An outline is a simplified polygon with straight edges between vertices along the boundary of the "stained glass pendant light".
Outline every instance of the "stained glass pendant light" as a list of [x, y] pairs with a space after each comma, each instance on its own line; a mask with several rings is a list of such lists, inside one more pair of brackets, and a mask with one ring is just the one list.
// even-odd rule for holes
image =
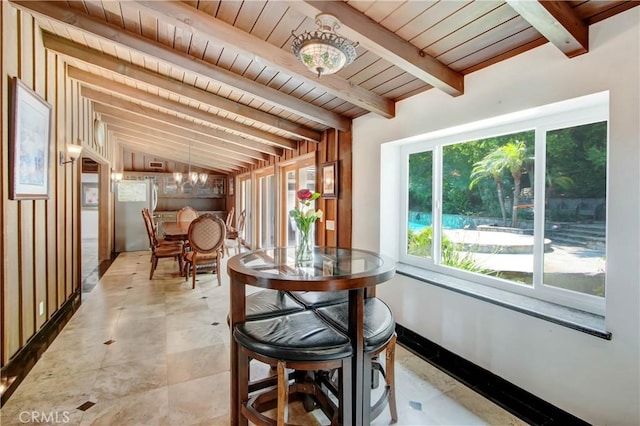
[[296, 56], [311, 72], [315, 73], [320, 77], [326, 74], [333, 74], [353, 62], [356, 57], [356, 50], [357, 44], [339, 35], [335, 32], [340, 26], [338, 19], [334, 16], [330, 14], [318, 14], [314, 20], [319, 29], [311, 32], [305, 32], [297, 36], [292, 32], [294, 38], [292, 44], [292, 51]]

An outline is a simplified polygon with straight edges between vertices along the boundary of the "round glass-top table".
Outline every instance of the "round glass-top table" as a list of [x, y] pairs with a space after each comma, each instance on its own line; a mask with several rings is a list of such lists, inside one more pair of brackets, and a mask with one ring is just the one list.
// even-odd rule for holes
[[[230, 297], [230, 328], [232, 334], [235, 324], [244, 322], [246, 318], [245, 305], [246, 285], [286, 291], [328, 291], [349, 290], [349, 334], [354, 350], [349, 387], [351, 389], [348, 407], [343, 407], [343, 416], [344, 424], [364, 425], [369, 423], [370, 386], [365, 386], [365, 378], [370, 380], [370, 366], [364, 366], [364, 306], [365, 290], [390, 280], [395, 274], [395, 262], [379, 254], [370, 251], [316, 246], [313, 253], [313, 259], [302, 263], [296, 263], [294, 247], [285, 247], [262, 249], [234, 256], [228, 261], [227, 268], [231, 280]], [[231, 335], [231, 425], [247, 424], [247, 420], [240, 415], [240, 400], [247, 395], [248, 367], [246, 360], [238, 354], [238, 347]]]

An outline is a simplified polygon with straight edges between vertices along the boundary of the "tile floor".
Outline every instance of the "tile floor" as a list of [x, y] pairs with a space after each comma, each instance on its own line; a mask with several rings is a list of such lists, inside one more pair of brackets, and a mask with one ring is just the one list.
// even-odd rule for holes
[[[228, 425], [229, 359], [229, 334], [226, 322], [228, 306], [228, 277], [223, 274], [223, 285], [218, 287], [214, 274], [199, 274], [195, 291], [177, 274], [177, 263], [169, 259], [162, 259], [152, 281], [148, 280], [149, 254], [144, 252], [122, 253], [89, 293], [83, 293], [82, 305], [0, 412], [2, 426], [30, 424], [109, 425]], [[396, 357], [396, 380], [398, 403], [398, 425], [521, 425], [525, 423], [399, 346]], [[298, 424], [318, 424], [316, 412], [306, 414], [301, 407], [293, 407], [293, 417]], [[379, 426], [389, 424], [390, 418], [387, 410], [372, 423]], [[265, 370], [257, 364], [256, 371]]]
[[98, 238], [83, 238], [81, 244], [82, 260], [81, 273], [83, 285], [82, 292], [90, 292], [98, 282], [99, 277], [98, 272], [99, 261], [98, 256]]

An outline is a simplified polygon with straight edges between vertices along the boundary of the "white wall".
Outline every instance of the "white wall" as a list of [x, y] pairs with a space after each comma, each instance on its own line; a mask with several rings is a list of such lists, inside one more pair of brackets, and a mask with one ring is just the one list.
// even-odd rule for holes
[[[614, 337], [609, 341], [401, 276], [378, 288], [378, 295], [390, 304], [400, 324], [582, 419], [595, 424], [638, 425], [640, 393], [640, 261], [640, 64], [640, 8], [635, 8], [590, 27], [590, 52], [570, 60], [550, 43], [467, 76], [465, 94], [456, 99], [434, 89], [398, 103], [396, 118], [389, 120], [370, 114], [355, 120], [353, 127], [353, 204], [368, 213], [353, 221], [353, 247], [380, 250], [380, 192], [389, 192], [389, 186], [397, 187], [393, 180], [380, 180], [381, 148], [384, 143], [601, 91], [610, 90], [610, 128], [606, 326]], [[385, 220], [393, 217], [393, 212], [383, 212]], [[385, 198], [384, 205], [395, 203]], [[390, 159], [385, 150], [385, 162]]]
[[[81, 213], [81, 237], [87, 239], [97, 239], [99, 227], [98, 222], [98, 209], [92, 209], [82, 208]], [[81, 182], [99, 182], [99, 175], [94, 173], [83, 173], [81, 177]]]

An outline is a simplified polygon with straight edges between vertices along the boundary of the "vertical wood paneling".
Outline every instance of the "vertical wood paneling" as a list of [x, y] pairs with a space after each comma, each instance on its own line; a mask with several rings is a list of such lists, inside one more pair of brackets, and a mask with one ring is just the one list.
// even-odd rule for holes
[[[0, 29], [0, 78], [3, 78], [0, 82], [0, 136], [4, 142], [7, 140], [6, 133], [6, 115], [7, 110], [6, 106], [7, 92], [5, 84], [7, 80], [5, 77], [3, 38], [2, 32]], [[3, 264], [0, 268], [0, 323], [4, 320], [4, 294], [5, 272], [4, 268], [5, 264], [5, 255], [4, 238], [0, 243], [0, 260]], [[0, 365], [4, 365], [5, 353], [5, 332], [4, 327], [0, 324]], [[4, 147], [0, 147], [0, 176], [6, 176], [6, 170], [5, 163], [6, 157]], [[4, 227], [5, 222], [4, 203], [0, 207], [0, 224]], [[4, 24], [3, 18], [4, 16], [4, 4], [0, 4], [0, 26]], [[0, 200], [4, 200], [6, 195], [4, 184], [0, 185]]]
[[[18, 242], [21, 301], [20, 305], [21, 313], [21, 346], [32, 336], [35, 330], [34, 301], [34, 283], [33, 264], [34, 256], [33, 211], [34, 202], [30, 200], [18, 201], [19, 238]], [[33, 19], [29, 14], [19, 13], [19, 78], [30, 88], [34, 89], [33, 56]]]
[[[112, 209], [112, 198], [110, 190], [110, 184], [109, 180], [100, 178], [99, 180], [100, 192], [101, 196], [98, 208], [99, 208], [99, 226], [98, 233], [99, 237], [98, 260], [101, 261], [109, 259], [112, 249], [110, 235], [112, 235], [111, 226], [110, 213]], [[110, 173], [110, 166], [107, 164], [99, 164], [99, 174], [101, 177]], [[102, 194], [110, 194], [106, 197], [102, 197]]]
[[338, 150], [337, 154], [338, 164], [338, 191], [337, 226], [338, 234], [337, 246], [351, 249], [352, 233], [352, 136], [352, 132], [338, 132]]
[[[3, 160], [3, 168], [6, 172], [3, 176], [3, 208], [4, 212], [3, 233], [3, 243], [5, 256], [3, 260], [3, 268], [5, 272], [5, 279], [3, 283], [3, 308], [4, 346], [3, 363], [6, 363], [11, 355], [20, 348], [20, 293], [19, 274], [17, 258], [18, 236], [18, 201], [7, 200], [8, 194], [8, 144], [2, 144]], [[2, 2], [3, 12], [3, 53], [4, 71], [2, 83], [6, 89], [9, 77], [17, 76], [18, 70], [18, 20], [17, 11], [11, 7], [6, 2]], [[3, 98], [3, 111], [9, 111], [8, 98]], [[3, 140], [8, 140], [8, 126], [4, 125]], [[3, 123], [8, 124], [8, 115], [3, 113], [2, 117]], [[16, 58], [13, 62], [4, 59], [10, 57]]]
[[[34, 278], [35, 282], [34, 289], [34, 300], [35, 330], [37, 331], [44, 323], [47, 317], [46, 312], [47, 288], [47, 252], [46, 223], [47, 219], [46, 210], [46, 204], [50, 202], [47, 200], [36, 200], [34, 203], [34, 233], [35, 241]], [[34, 70], [43, 72], [36, 72], [34, 81], [36, 92], [48, 102], [45, 81], [48, 74], [46, 64], [46, 55], [44, 47], [39, 43], [34, 43]], [[41, 40], [42, 32], [38, 26], [34, 24], [34, 40]], [[54, 157], [53, 152], [50, 152], [50, 169], [54, 167]], [[40, 303], [44, 304], [42, 316], [40, 313]], [[49, 182], [50, 188], [52, 188], [51, 182]]]
[[46, 58], [47, 100], [53, 106], [52, 127], [52, 144], [54, 148], [52, 154], [52, 166], [49, 175], [50, 180], [51, 196], [46, 205], [46, 250], [47, 256], [46, 260], [47, 278], [46, 286], [47, 290], [46, 301], [46, 319], [50, 318], [52, 314], [57, 308], [57, 280], [58, 268], [57, 261], [58, 257], [57, 252], [57, 214], [58, 173], [56, 145], [57, 137], [57, 96], [58, 57], [50, 52], [46, 52]]
[[[62, 305], [65, 299], [65, 291], [64, 287], [65, 279], [65, 260], [64, 250], [65, 246], [64, 233], [64, 204], [65, 200], [64, 195], [65, 169], [59, 166], [57, 160], [55, 163], [56, 182], [55, 189], [56, 195], [55, 199], [56, 205], [56, 226], [53, 233], [57, 244], [56, 255], [56, 280], [55, 284], [56, 300], [55, 309]], [[61, 58], [57, 58], [57, 62], [55, 110], [55, 123], [56, 135], [54, 143], [56, 159], [62, 146], [62, 141], [65, 136], [65, 100], [66, 86], [63, 71], [64, 67], [64, 63]]]
[[[64, 232], [63, 236], [65, 243], [63, 252], [65, 256], [63, 285], [64, 291], [64, 299], [68, 298], [72, 290], [72, 272], [73, 252], [71, 248], [73, 241], [72, 235], [73, 217], [72, 211], [73, 207], [71, 204], [72, 200], [73, 184], [73, 168], [67, 165], [59, 166], [63, 168], [64, 176], [64, 191], [63, 208], [64, 214], [63, 218], [64, 224], [63, 228]], [[69, 138], [75, 141], [75, 135], [73, 123], [74, 104], [71, 100], [74, 94], [73, 87], [73, 82], [65, 78], [64, 115], [64, 124], [65, 132], [60, 142], [62, 150], [69, 141]]]
[[[0, 192], [1, 211], [0, 216], [3, 228], [1, 245], [2, 261], [0, 303], [2, 315], [0, 329], [2, 366], [6, 365], [14, 354], [42, 327], [80, 285], [79, 250], [79, 176], [77, 164], [62, 166], [58, 165], [58, 153], [64, 150], [66, 143], [83, 137], [92, 138], [92, 121], [88, 102], [80, 101], [79, 90], [73, 90], [67, 82], [63, 59], [44, 50], [40, 29], [31, 15], [19, 12], [9, 3], [3, 1], [0, 7], [2, 27], [1, 52], [2, 56], [1, 81], [2, 122], [0, 128], [4, 142], [8, 140], [8, 120], [9, 102], [7, 90], [10, 78], [16, 76], [52, 105], [52, 118], [48, 200], [28, 200], [16, 201], [8, 199], [8, 143], [2, 143], [0, 170], [2, 174], [2, 186]], [[45, 313], [39, 314], [39, 302], [45, 302]]]

